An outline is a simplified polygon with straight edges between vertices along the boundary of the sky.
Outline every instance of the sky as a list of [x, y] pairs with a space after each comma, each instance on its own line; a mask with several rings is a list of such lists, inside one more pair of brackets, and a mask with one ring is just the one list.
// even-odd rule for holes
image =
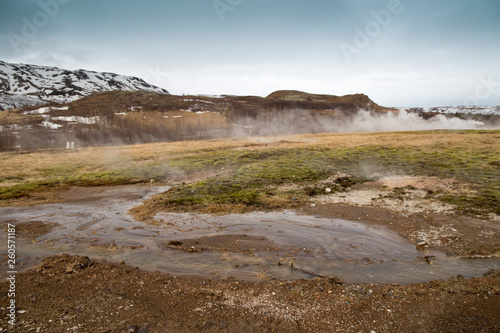
[[364, 93], [377, 103], [386, 106], [500, 105], [500, 0], [147, 0], [0, 0], [0, 61], [53, 66], [68, 69], [83, 69], [137, 76], [174, 94], [221, 94], [266, 96], [276, 90], [292, 89], [312, 93], [338, 95]]

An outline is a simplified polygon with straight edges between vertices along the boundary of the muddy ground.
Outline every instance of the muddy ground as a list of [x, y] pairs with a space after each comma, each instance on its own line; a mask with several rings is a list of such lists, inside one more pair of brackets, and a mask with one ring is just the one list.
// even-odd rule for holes
[[344, 205], [321, 205], [313, 208], [305, 208], [303, 212], [322, 217], [337, 218], [358, 221], [368, 224], [380, 225], [397, 232], [414, 243], [422, 239], [425, 243], [425, 248], [440, 250], [450, 255], [465, 257], [500, 255], [500, 232], [498, 223], [474, 217], [455, 214], [418, 213], [406, 216], [390, 211], [372, 207], [355, 207]]
[[[309, 275], [310, 279], [276, 279], [267, 274], [258, 275], [255, 281], [232, 277], [181, 276], [137, 268], [129, 262], [90, 259], [84, 255], [67, 255], [56, 251], [39, 263], [32, 257], [27, 262], [30, 268], [16, 275], [16, 326], [7, 323], [10, 284], [4, 280], [0, 284], [0, 332], [328, 332], [499, 332], [500, 325], [500, 270], [466, 279], [459, 275], [450, 279], [408, 284], [376, 283], [347, 283], [334, 276]], [[147, 191], [135, 189], [129, 192], [119, 187], [72, 187], [70, 178], [64, 186], [50, 187], [49, 191], [36, 191], [5, 202], [5, 213], [19, 205], [33, 204], [30, 218], [1, 219], [1, 229], [6, 231], [6, 223], [15, 223], [18, 240], [52, 249], [58, 246], [100, 251], [107, 258], [118, 254], [145, 251], [154, 255], [168, 250], [187, 256], [214, 254], [234, 258], [253, 258], [263, 252], [269, 257], [281, 252], [289, 255], [273, 264], [294, 273], [302, 268], [293, 265], [299, 256], [316, 253], [314, 238], [332, 230], [327, 223], [307, 223], [311, 238], [300, 238], [303, 227], [287, 230], [275, 221], [259, 220], [240, 227], [222, 218], [211, 220], [199, 214], [168, 218], [169, 210], [152, 210], [155, 214], [142, 221], [127, 217], [127, 210], [139, 204]], [[425, 259], [428, 251], [443, 251], [451, 258], [500, 257], [500, 217], [495, 214], [463, 213], [438, 198], [435, 193], [474, 194], [477, 189], [458, 179], [427, 175], [409, 176], [380, 175], [337, 191], [327, 191], [332, 183], [328, 178], [307, 184], [318, 193], [305, 200], [290, 195], [291, 205], [283, 205], [282, 210], [292, 209], [304, 220], [314, 217], [348, 220], [397, 233], [402, 242]], [[325, 136], [334, 146], [372, 144], [373, 136]], [[48, 211], [43, 219], [35, 217], [36, 205], [50, 203], [72, 208], [66, 215]], [[127, 146], [121, 149], [137, 149], [135, 159], [140, 162], [165, 151], [151, 144], [148, 149]], [[175, 182], [162, 185], [189, 184], [213, 176], [194, 173], [175, 174]], [[11, 181], [17, 180], [17, 155], [4, 160], [10, 163]], [[302, 185], [288, 182], [278, 187], [279, 191], [300, 190]], [[279, 241], [284, 239], [309, 241], [304, 247]], [[497, 133], [495, 137], [476, 137], [488, 145], [496, 144]], [[397, 145], [404, 143], [384, 135], [375, 137], [383, 144], [389, 139]], [[415, 136], [420, 140], [438, 141], [432, 134]], [[81, 212], [80, 208], [88, 204], [96, 206], [95, 212]], [[416, 260], [415, 265], [432, 266], [434, 260]], [[359, 265], [376, 265], [375, 254]], [[458, 134], [446, 138], [469, 141], [469, 136]], [[421, 145], [411, 134], [404, 144]], [[342, 248], [364, 250], [346, 241]], [[238, 142], [228, 142], [228, 151], [242, 145]], [[67, 168], [47, 168], [61, 172], [75, 173]], [[2, 253], [0, 265], [7, 267], [7, 257]], [[209, 143], [213, 149], [221, 149], [219, 142]], [[43, 161], [50, 164], [54, 156], [44, 157]], [[26, 163], [23, 156], [23, 165], [34, 166], [41, 163]], [[279, 140], [278, 147], [292, 144]], [[312, 143], [301, 141], [293, 145], [308, 145]], [[490, 163], [484, 172], [497, 167]], [[223, 168], [216, 172], [226, 175], [227, 169]], [[124, 207], [124, 211], [115, 211], [116, 206]], [[344, 225], [339, 231], [350, 230]]]
[[[497, 332], [500, 328], [500, 272], [493, 271], [480, 278], [465, 279], [459, 276], [445, 281], [441, 280], [405, 285], [392, 284], [346, 283], [335, 277], [324, 277], [305, 280], [278, 280], [244, 281], [233, 278], [223, 279], [211, 279], [189, 276], [175, 276], [158, 272], [147, 272], [123, 263], [112, 263], [102, 260], [92, 260], [83, 256], [58, 255], [46, 258], [37, 267], [16, 275], [17, 322], [15, 326], [7, 325], [7, 308], [2, 306], [1, 331], [24, 332], [307, 332]], [[398, 232], [414, 242], [416, 233], [432, 247], [446, 250], [453, 255], [482, 253], [491, 255], [498, 247], [498, 237], [484, 237], [484, 230], [495, 227], [495, 222], [478, 218], [426, 211], [402, 213], [375, 205], [363, 206], [361, 200], [356, 205], [322, 202], [299, 209], [302, 214], [340, 218], [382, 225]], [[252, 254], [256, 251], [290, 251], [266, 238], [241, 234], [191, 238], [178, 237], [161, 245], [166, 248], [189, 252], [212, 251]], [[56, 228], [57, 224], [34, 221], [30, 223], [18, 223], [17, 231], [20, 238], [35, 240]], [[94, 189], [70, 190], [65, 198], [71, 203], [92, 193], [98, 196], [105, 192]], [[445, 226], [455, 229], [458, 236], [426, 233], [422, 231]], [[8, 304], [8, 283], [2, 282], [0, 286], [1, 304]], [[123, 194], [130, 200], [140, 197]]]
[[[493, 272], [483, 278], [464, 279], [459, 277], [446, 281], [432, 281], [428, 283], [405, 285], [343, 284], [336, 278], [318, 278], [310, 280], [249, 282], [232, 279], [220, 280], [173, 276], [152, 272], [145, 272], [126, 265], [90, 260], [86, 257], [61, 255], [46, 258], [38, 268], [18, 275], [16, 281], [19, 291], [17, 298], [18, 310], [15, 332], [398, 332], [498, 332], [500, 325], [500, 274]], [[7, 285], [4, 281], [1, 285], [2, 304], [6, 303]], [[2, 330], [7, 329], [6, 311], [2, 308]]]

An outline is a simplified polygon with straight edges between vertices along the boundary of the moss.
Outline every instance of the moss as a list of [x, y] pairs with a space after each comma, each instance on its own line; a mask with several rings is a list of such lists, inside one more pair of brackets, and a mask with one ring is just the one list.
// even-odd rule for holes
[[[470, 194], [441, 191], [428, 192], [428, 197], [455, 205], [460, 212], [478, 214], [499, 213], [500, 183], [499, 152], [495, 145], [464, 145], [459, 142], [452, 144], [433, 143], [411, 147], [396, 147], [390, 142], [383, 145], [370, 144], [350, 147], [335, 147], [315, 146], [283, 148], [269, 147], [230, 149], [194, 150], [165, 157], [159, 153], [151, 154], [151, 158], [144, 158], [119, 161], [118, 165], [95, 165], [90, 167], [85, 163], [63, 164], [37, 170], [36, 176], [22, 174], [23, 170], [2, 182], [15, 185], [0, 187], [0, 200], [20, 197], [61, 184], [87, 186], [113, 185], [148, 182], [152, 179], [159, 181], [172, 181], [194, 177], [205, 180], [175, 187], [161, 197], [160, 203], [164, 208], [173, 207], [225, 207], [229, 206], [266, 209], [295, 206], [325, 192], [326, 186], [334, 192], [346, 189], [356, 184], [375, 179], [386, 174], [400, 175], [433, 176], [441, 178], [453, 178], [470, 185], [473, 190]], [[498, 132], [484, 132], [484, 139], [494, 142]], [[420, 132], [415, 135], [429, 136], [428, 132]], [[397, 140], [399, 134], [393, 134], [392, 140]], [[451, 132], [441, 131], [447, 135], [457, 135]], [[404, 196], [403, 188], [398, 195]], [[431, 132], [435, 135], [442, 132]]]
[[29, 182], [31, 183], [26, 183], [13, 186], [0, 188], [0, 200], [8, 200], [17, 199], [25, 197], [29, 197], [32, 193], [42, 191], [51, 188], [53, 184], [45, 182]]
[[[303, 185], [303, 192], [294, 192], [302, 199], [324, 193], [324, 188], [316, 186], [317, 182], [336, 175], [346, 174], [350, 177], [338, 176], [331, 185], [334, 190], [349, 187], [357, 183], [377, 178], [376, 172], [390, 173], [404, 175], [434, 176], [441, 178], [455, 178], [475, 185], [479, 191], [474, 195], [460, 195], [449, 193], [428, 193], [433, 197], [457, 206], [458, 210], [466, 213], [491, 212], [498, 213], [500, 190], [500, 177], [498, 169], [491, 167], [491, 157], [499, 154], [492, 148], [484, 148], [480, 150], [465, 149], [455, 150], [438, 144], [422, 149], [399, 148], [378, 146], [368, 146], [349, 148], [322, 148], [276, 149], [263, 152], [259, 151], [213, 152], [189, 157], [186, 161], [182, 158], [173, 163], [182, 168], [184, 163], [192, 163], [185, 170], [191, 172], [201, 169], [225, 166], [233, 171], [225, 178], [216, 177], [190, 185], [186, 188], [172, 190], [165, 202], [205, 203], [231, 203], [246, 204], [259, 207], [266, 207], [265, 202], [271, 195], [265, 191], [269, 188], [291, 183]], [[399, 195], [404, 195], [404, 189], [399, 189]]]

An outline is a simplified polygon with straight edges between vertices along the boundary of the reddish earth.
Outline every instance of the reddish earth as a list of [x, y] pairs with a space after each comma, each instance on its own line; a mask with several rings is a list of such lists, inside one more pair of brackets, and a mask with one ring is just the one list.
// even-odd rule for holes
[[19, 289], [17, 300], [17, 325], [10, 328], [6, 322], [7, 282], [1, 282], [2, 319], [1, 323], [2, 331], [9, 329], [14, 332], [227, 332], [488, 332], [499, 332], [500, 325], [500, 273], [494, 272], [483, 278], [464, 279], [459, 277], [444, 281], [432, 281], [428, 283], [404, 285], [343, 284], [336, 278], [319, 278], [311, 280], [248, 282], [231, 279], [221, 280], [208, 280], [190, 277], [178, 277], [152, 272], [146, 272], [121, 264], [90, 260], [86, 257], [62, 255], [46, 258], [38, 268], [19, 274], [15, 280]]
[[[16, 326], [8, 325], [7, 311], [9, 283], [5, 280], [0, 283], [0, 332], [260, 332], [500, 332], [500, 271], [492, 271], [480, 278], [465, 279], [460, 276], [451, 279], [404, 285], [393, 284], [345, 283], [334, 277], [324, 277], [307, 280], [281, 280], [241, 281], [234, 278], [209, 280], [200, 277], [174, 276], [158, 272], [149, 272], [121, 263], [112, 263], [81, 256], [59, 255], [46, 258], [35, 268], [16, 275]], [[498, 225], [495, 221], [429, 211], [404, 213], [377, 206], [359, 206], [324, 202], [300, 211], [305, 214], [333, 218], [341, 218], [386, 226], [413, 241], [424, 237], [430, 248], [444, 250], [453, 255], [493, 255], [499, 251]], [[214, 251], [252, 254], [256, 251], [276, 251], [284, 249], [265, 237], [233, 235], [188, 238], [179, 237], [162, 246], [189, 252]], [[18, 237], [33, 240], [48, 233], [57, 226], [54, 222], [33, 221], [29, 223], [16, 223]], [[76, 192], [67, 198], [77, 202], [81, 199]]]

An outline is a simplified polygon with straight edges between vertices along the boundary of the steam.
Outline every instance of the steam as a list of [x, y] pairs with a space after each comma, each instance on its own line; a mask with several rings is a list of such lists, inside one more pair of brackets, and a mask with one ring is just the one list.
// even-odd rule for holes
[[[499, 117], [483, 118], [487, 123], [471, 119], [463, 119], [455, 116], [439, 114], [430, 118], [424, 117], [419, 113], [402, 110], [398, 112], [372, 112], [364, 110], [354, 113], [350, 113], [339, 110], [324, 110], [287, 109], [283, 110], [263, 111], [256, 113], [237, 112], [226, 119], [222, 115], [220, 121], [215, 121], [211, 118], [180, 118], [166, 128], [164, 124], [154, 124], [140, 122], [133, 118], [126, 121], [121, 119], [87, 118], [85, 123], [54, 129], [39, 126], [25, 125], [20, 126], [16, 125], [0, 126], [0, 150], [35, 150], [41, 148], [65, 148], [67, 142], [75, 142], [75, 147], [97, 146], [111, 146], [157, 142], [227, 138], [238, 137], [325, 133], [370, 132], [403, 131], [436, 130], [458, 130], [492, 128], [499, 128]], [[113, 159], [112, 153], [108, 158]]]
[[361, 111], [353, 118], [341, 128], [340, 132], [373, 132], [398, 131], [439, 130], [437, 129], [455, 130], [478, 129], [486, 126], [483, 122], [467, 119], [462, 119], [455, 117], [447, 117], [444, 115], [437, 115], [429, 119], [422, 118], [419, 114], [407, 112], [401, 109], [399, 113], [393, 113], [389, 112], [382, 115], [374, 115], [367, 111]]
[[336, 132], [346, 133], [351, 132], [371, 132], [404, 131], [436, 130], [440, 129], [449, 130], [484, 129], [485, 123], [470, 119], [463, 119], [442, 115], [437, 115], [428, 119], [423, 118], [420, 114], [401, 110], [395, 113], [390, 112], [384, 113], [374, 113], [362, 110], [353, 115], [338, 114], [326, 115], [313, 115], [307, 110], [299, 110], [295, 109], [282, 112], [265, 119], [258, 119], [248, 118], [238, 120], [230, 136], [267, 135], [276, 135]]

